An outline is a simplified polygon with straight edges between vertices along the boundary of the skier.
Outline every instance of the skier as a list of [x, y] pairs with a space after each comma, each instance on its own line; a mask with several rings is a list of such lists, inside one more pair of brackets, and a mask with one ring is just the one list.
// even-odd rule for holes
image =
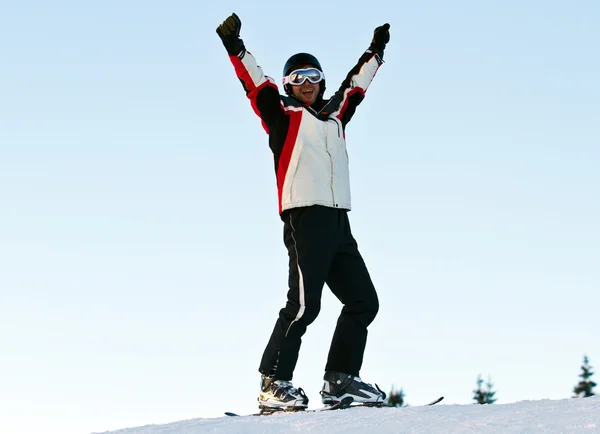
[[350, 402], [380, 405], [386, 397], [384, 392], [360, 379], [360, 372], [367, 339], [367, 327], [372, 323], [379, 309], [378, 296], [350, 228], [348, 216], [351, 206], [348, 158], [345, 139], [345, 129], [382, 62], [384, 49], [389, 40], [389, 23], [376, 28], [371, 43], [331, 98], [323, 99], [326, 86], [325, 76], [319, 60], [309, 53], [296, 53], [288, 59], [283, 69], [283, 88], [286, 95], [280, 95], [275, 79], [265, 75], [240, 37], [241, 21], [234, 12], [216, 30], [254, 111], [260, 118], [274, 156], [279, 214], [283, 222], [283, 235], [289, 258], [289, 271], [287, 303], [280, 311], [258, 369], [261, 376], [261, 388], [258, 400], [260, 409], [293, 411], [306, 409], [309, 401], [302, 388], [296, 388], [291, 382], [299, 354], [302, 335], [319, 314], [322, 290], [325, 283], [343, 305], [332, 340], [323, 377], [322, 402], [327, 405]]

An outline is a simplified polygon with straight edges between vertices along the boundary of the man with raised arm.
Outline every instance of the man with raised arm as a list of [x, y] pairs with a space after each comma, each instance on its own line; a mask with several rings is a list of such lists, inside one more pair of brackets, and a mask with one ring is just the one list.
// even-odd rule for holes
[[367, 329], [379, 310], [378, 296], [350, 228], [348, 213], [351, 209], [350, 179], [345, 130], [383, 61], [383, 54], [390, 37], [388, 23], [376, 28], [371, 43], [331, 98], [324, 99], [326, 84], [325, 75], [319, 61], [310, 53], [296, 53], [284, 65], [282, 84], [286, 95], [281, 95], [275, 80], [265, 74], [240, 37], [241, 22], [235, 12], [216, 28], [254, 111], [260, 118], [273, 154], [278, 197], [278, 211], [283, 223], [284, 241], [289, 255], [289, 272], [287, 302], [279, 313], [258, 369], [261, 374], [260, 408], [265, 411], [282, 410], [292, 411], [305, 409], [309, 401], [302, 388], [296, 388], [291, 382], [299, 354], [302, 336], [320, 312], [322, 288], [326, 284], [343, 305], [331, 343], [323, 377], [322, 402], [327, 405], [353, 402], [378, 405], [385, 399], [386, 393], [359, 378], [367, 339]]

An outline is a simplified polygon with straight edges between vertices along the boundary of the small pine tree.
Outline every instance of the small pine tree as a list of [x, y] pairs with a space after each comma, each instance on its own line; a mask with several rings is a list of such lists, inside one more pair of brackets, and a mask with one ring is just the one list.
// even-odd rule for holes
[[485, 402], [485, 393], [482, 387], [483, 381], [481, 377], [481, 375], [480, 374], [477, 378], [477, 387], [474, 391], [473, 400], [478, 404], [484, 404]]
[[582, 380], [574, 387], [575, 398], [583, 397], [584, 398], [590, 397], [595, 395], [592, 389], [597, 385], [594, 381], [590, 380], [593, 375], [592, 368], [589, 364], [588, 356], [586, 354], [583, 361], [582, 372], [579, 376]]
[[493, 390], [493, 385], [490, 377], [488, 377], [488, 381], [486, 384], [485, 398], [487, 404], [493, 404], [497, 400], [495, 397], [496, 392], [494, 391]]
[[389, 396], [387, 399], [386, 406], [393, 407], [401, 407], [405, 406], [405, 404], [404, 400], [405, 394], [402, 388], [398, 390], [397, 390], [392, 386]]
[[493, 389], [493, 385], [489, 377], [486, 386], [486, 390], [483, 389], [483, 380], [480, 374], [477, 379], [477, 387], [474, 391], [473, 400], [478, 404], [493, 404], [496, 400], [495, 396], [496, 392]]

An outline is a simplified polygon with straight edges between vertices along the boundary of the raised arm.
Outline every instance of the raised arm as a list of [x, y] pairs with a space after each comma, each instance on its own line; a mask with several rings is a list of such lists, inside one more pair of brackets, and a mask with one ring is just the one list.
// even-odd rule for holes
[[343, 127], [348, 123], [354, 114], [357, 107], [362, 101], [369, 86], [379, 68], [383, 62], [383, 55], [386, 45], [389, 41], [390, 37], [389, 31], [390, 25], [386, 23], [382, 26], [380, 26], [375, 29], [373, 38], [369, 47], [359, 59], [357, 63], [349, 72], [338, 90], [324, 109], [327, 112], [339, 118]]
[[240, 37], [241, 19], [234, 13], [217, 27], [216, 31], [223, 43], [229, 55], [230, 60], [234, 67], [235, 73], [241, 82], [254, 110], [263, 122], [263, 126], [268, 133], [270, 127], [283, 112], [280, 100], [278, 88], [273, 78], [264, 75], [262, 68], [258, 65], [252, 54], [246, 50], [244, 43]]

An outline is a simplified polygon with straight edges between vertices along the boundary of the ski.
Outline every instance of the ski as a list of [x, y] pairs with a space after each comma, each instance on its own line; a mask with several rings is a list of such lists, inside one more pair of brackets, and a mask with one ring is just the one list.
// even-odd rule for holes
[[[277, 414], [309, 413], [328, 411], [361, 407], [384, 408], [394, 408], [385, 406], [381, 403], [377, 404], [352, 404], [351, 397], [349, 401], [343, 400], [333, 405], [315, 409], [307, 409], [291, 411], [287, 411], [283, 409], [272, 409], [268, 410], [264, 409], [257, 413], [250, 414], [249, 416], [263, 416]], [[432, 406], [440, 402], [445, 398], [442, 396], [424, 406]], [[224, 415], [232, 417], [243, 417], [242, 415], [231, 412], [225, 412]]]
[[428, 406], [432, 406], [442, 401], [445, 398], [442, 396], [437, 399], [433, 401], [426, 405]]
[[[262, 416], [276, 414], [282, 414], [305, 413], [317, 412], [324, 411], [330, 411], [346, 407], [347, 408], [350, 404], [347, 400], [343, 400], [338, 403], [329, 406], [316, 409], [310, 409], [288, 410], [276, 408], [268, 409], [261, 409], [261, 411], [257, 413], [250, 414], [250, 416]], [[241, 415], [231, 412], [225, 412], [225, 415], [233, 417], [241, 417]]]

